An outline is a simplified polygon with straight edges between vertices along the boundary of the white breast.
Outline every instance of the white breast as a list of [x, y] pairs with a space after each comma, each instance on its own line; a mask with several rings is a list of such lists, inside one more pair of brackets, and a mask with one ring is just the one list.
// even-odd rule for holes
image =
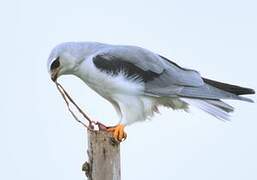
[[94, 64], [90, 58], [81, 64], [76, 74], [79, 77], [90, 87], [113, 104], [115, 108], [121, 116], [120, 119], [121, 123], [126, 124], [130, 124], [136, 121], [145, 120], [149, 116], [153, 115], [153, 110], [156, 102], [154, 98], [150, 97], [143, 96], [144, 87], [144, 83], [139, 81], [134, 78], [127, 78], [125, 74], [122, 72], [117, 75], [111, 75], [105, 72], [103, 72], [96, 68]]
[[91, 58], [89, 58], [81, 64], [77, 73], [78, 76], [93, 89], [103, 96], [112, 96], [112, 94], [120, 94], [137, 95], [141, 94], [144, 89], [144, 83], [139, 81], [132, 78], [128, 79], [124, 73], [122, 72], [117, 75], [111, 75], [105, 72], [103, 72], [96, 68]]

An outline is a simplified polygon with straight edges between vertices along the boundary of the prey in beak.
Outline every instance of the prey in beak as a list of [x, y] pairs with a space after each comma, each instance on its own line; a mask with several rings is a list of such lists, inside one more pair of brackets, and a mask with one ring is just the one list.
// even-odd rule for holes
[[53, 82], [57, 82], [56, 81], [58, 77], [58, 74], [60, 70], [60, 64], [59, 57], [57, 57], [52, 63], [50, 67], [50, 72], [51, 78]]

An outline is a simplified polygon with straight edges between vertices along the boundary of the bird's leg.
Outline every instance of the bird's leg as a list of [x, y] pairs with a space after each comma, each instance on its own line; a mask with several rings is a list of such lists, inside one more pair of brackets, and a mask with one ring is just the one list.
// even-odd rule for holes
[[119, 124], [113, 127], [109, 127], [108, 126], [107, 131], [112, 133], [115, 140], [119, 141], [120, 142], [126, 139], [127, 137], [127, 135], [125, 131], [124, 132], [125, 125], [121, 124]]

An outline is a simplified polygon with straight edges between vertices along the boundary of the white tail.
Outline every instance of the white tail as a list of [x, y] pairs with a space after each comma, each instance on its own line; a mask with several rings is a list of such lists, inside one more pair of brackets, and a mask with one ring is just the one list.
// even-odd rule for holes
[[179, 98], [183, 101], [188, 104], [196, 107], [212, 115], [221, 120], [230, 120], [229, 117], [230, 117], [229, 112], [231, 112], [233, 111], [233, 107], [221, 101], [217, 100], [206, 100], [202, 99], [184, 98]]

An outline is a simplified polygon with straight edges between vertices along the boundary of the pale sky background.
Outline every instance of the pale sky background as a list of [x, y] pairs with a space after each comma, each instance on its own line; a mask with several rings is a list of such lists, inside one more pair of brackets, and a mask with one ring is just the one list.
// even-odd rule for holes
[[[42, 1], [28, 0], [14, 0], [6, 1], [2, 0], [0, 8], [1, 35], [1, 87], [0, 96], [1, 100], [0, 151], [0, 180], [7, 180], [81, 180], [85, 179], [81, 166], [86, 159], [87, 139], [84, 129], [75, 122], [67, 110], [63, 100], [50, 80], [46, 67], [46, 61], [51, 50], [56, 44], [67, 41], [95, 41], [118, 44], [127, 44], [141, 46], [173, 59], [182, 66], [196, 69], [205, 77], [236, 84], [257, 89], [257, 4], [255, 0], [217, 0], [213, 1], [197, 0], [141, 1], [137, 0], [121, 1], [116, 0], [100, 1], [74, 0], [70, 1], [62, 0], [46, 0]], [[224, 123], [196, 109], [192, 109], [192, 113], [176, 112], [162, 108], [162, 115], [158, 115], [149, 122], [135, 124], [127, 128], [128, 138], [122, 145], [121, 149], [122, 161], [122, 180], [138, 179], [161, 180], [228, 180], [257, 179], [257, 104], [229, 101], [237, 110], [232, 116], [232, 122]], [[67, 76], [60, 79], [65, 88], [69, 91], [76, 100], [92, 117], [97, 118], [110, 125], [115, 123], [118, 119], [111, 105], [91, 90], [78, 79], [71, 76]], [[256, 102], [256, 96], [252, 96]]]

